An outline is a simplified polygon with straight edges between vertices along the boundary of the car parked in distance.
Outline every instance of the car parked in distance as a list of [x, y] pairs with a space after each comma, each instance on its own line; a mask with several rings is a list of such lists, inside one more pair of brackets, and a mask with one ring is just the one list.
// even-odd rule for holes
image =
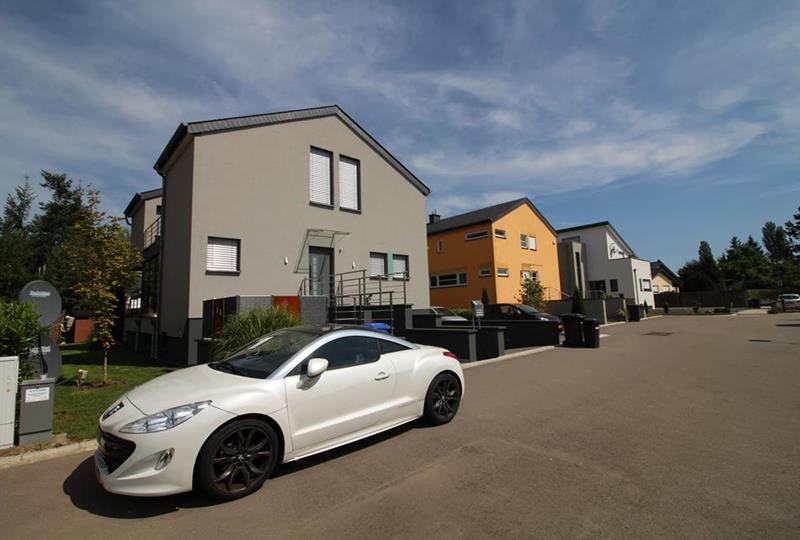
[[527, 320], [548, 321], [561, 323], [561, 319], [558, 316], [542, 312], [530, 306], [523, 304], [489, 304], [484, 307], [484, 318], [488, 320]]
[[430, 308], [416, 309], [412, 309], [412, 315], [433, 315], [441, 317], [441, 321], [446, 322], [467, 322], [468, 319], [455, 313], [451, 309], [440, 306], [431, 306]]
[[228, 500], [243, 497], [260, 488], [277, 464], [297, 460], [362, 439], [422, 417], [430, 424], [444, 424], [454, 419], [464, 392], [464, 377], [457, 356], [442, 348], [419, 345], [383, 333], [359, 327], [299, 327], [277, 330], [252, 342], [224, 360], [182, 369], [162, 376], [131, 390], [107, 409], [100, 418], [95, 466], [98, 480], [107, 491], [124, 495], [159, 496], [199, 489], [214, 498]]
[[786, 293], [780, 295], [777, 297], [776, 306], [781, 307], [791, 308], [795, 308], [800, 307], [800, 294], [794, 293]]

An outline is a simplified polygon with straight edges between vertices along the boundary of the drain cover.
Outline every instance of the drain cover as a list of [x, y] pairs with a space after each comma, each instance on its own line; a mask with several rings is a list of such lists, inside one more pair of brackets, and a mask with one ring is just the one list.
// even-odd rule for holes
[[648, 332], [650, 333], [646, 333], [643, 335], [652, 336], [668, 336], [674, 334], [671, 332]]

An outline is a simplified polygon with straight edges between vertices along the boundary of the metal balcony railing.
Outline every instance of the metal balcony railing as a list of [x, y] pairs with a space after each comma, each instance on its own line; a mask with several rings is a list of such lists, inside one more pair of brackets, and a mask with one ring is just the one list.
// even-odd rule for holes
[[152, 245], [160, 242], [161, 234], [161, 217], [159, 215], [153, 223], [146, 228], [144, 232], [143, 245], [143, 249], [146, 249]]

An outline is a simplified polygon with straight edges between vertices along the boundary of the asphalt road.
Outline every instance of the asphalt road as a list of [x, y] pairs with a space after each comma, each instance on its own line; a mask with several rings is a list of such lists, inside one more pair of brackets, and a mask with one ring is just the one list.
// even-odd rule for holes
[[95, 483], [90, 456], [85, 454], [0, 471], [0, 535], [4, 538], [67, 538], [404, 537], [462, 537], [761, 538], [800, 537], [800, 314], [721, 317], [669, 317], [605, 328], [601, 350], [560, 349], [467, 370], [467, 393], [458, 417], [449, 425], [432, 429], [415, 425], [322, 456], [280, 468], [259, 493], [232, 503], [213, 505], [191, 494], [150, 500], [107, 495]]

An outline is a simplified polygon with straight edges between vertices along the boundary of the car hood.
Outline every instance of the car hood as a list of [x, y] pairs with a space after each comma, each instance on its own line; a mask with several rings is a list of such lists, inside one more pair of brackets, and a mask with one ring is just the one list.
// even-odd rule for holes
[[156, 378], [130, 391], [127, 395], [128, 400], [147, 416], [170, 408], [191, 403], [210, 400], [215, 407], [235, 413], [259, 412], [267, 414], [285, 407], [285, 393], [282, 380], [258, 379], [231, 374], [215, 370], [206, 365], [200, 365], [182, 369]]

